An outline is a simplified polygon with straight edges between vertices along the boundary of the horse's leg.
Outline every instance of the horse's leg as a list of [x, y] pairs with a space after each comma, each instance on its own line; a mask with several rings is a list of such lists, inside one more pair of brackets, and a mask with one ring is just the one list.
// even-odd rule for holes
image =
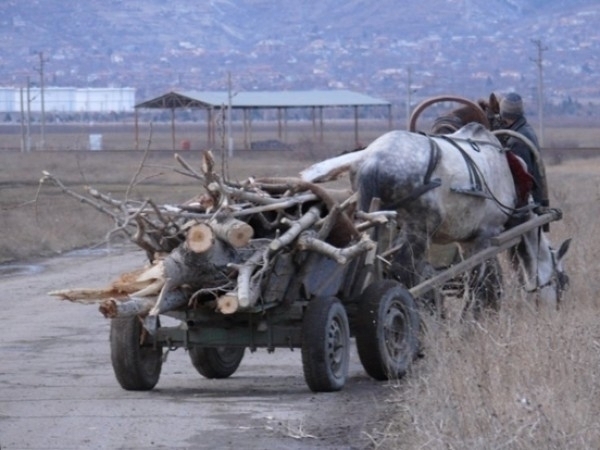
[[463, 318], [468, 310], [472, 311], [474, 318], [479, 318], [483, 309], [490, 309], [495, 311], [499, 311], [501, 302], [502, 293], [502, 277], [500, 264], [498, 258], [494, 257], [492, 259], [485, 261], [473, 269], [469, 274], [469, 293], [466, 305], [463, 311]]
[[[391, 270], [394, 277], [408, 288], [415, 286], [435, 275], [436, 271], [432, 264], [430, 264], [426, 257], [427, 249], [429, 245], [428, 233], [419, 226], [405, 225], [397, 237], [395, 245], [400, 247], [394, 257]], [[436, 314], [443, 318], [444, 316], [442, 296], [438, 290], [434, 289], [424, 294], [420, 297], [415, 299], [426, 311]]]
[[391, 271], [396, 279], [409, 288], [418, 284], [421, 278], [418, 273], [418, 269], [421, 265], [425, 258], [428, 241], [427, 235], [416, 227], [407, 225], [402, 228], [397, 237], [394, 246], [399, 247], [394, 256], [392, 264]]

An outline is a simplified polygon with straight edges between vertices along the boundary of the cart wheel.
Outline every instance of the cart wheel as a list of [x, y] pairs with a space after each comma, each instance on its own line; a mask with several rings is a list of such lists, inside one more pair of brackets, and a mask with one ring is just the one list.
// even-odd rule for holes
[[111, 359], [114, 372], [117, 380], [123, 389], [140, 391], [153, 389], [159, 379], [162, 366], [162, 347], [154, 345], [152, 337], [145, 331], [139, 318], [135, 316], [112, 319], [110, 331]]
[[190, 347], [189, 353], [192, 363], [198, 372], [203, 376], [210, 379], [220, 379], [227, 378], [233, 374], [238, 368], [245, 354], [245, 348], [233, 347], [217, 347], [213, 348], [197, 347]]
[[418, 353], [419, 345], [419, 316], [413, 298], [409, 292], [398, 283], [394, 281], [377, 281], [368, 286], [361, 295], [358, 312], [356, 334], [356, 344], [360, 360], [366, 372], [373, 378], [379, 380], [395, 379], [403, 376]]
[[349, 324], [345, 308], [336, 297], [316, 297], [309, 302], [303, 317], [302, 332], [302, 361], [305, 380], [309, 388], [314, 392], [331, 392], [340, 390], [344, 386], [348, 372], [350, 353], [350, 345]]

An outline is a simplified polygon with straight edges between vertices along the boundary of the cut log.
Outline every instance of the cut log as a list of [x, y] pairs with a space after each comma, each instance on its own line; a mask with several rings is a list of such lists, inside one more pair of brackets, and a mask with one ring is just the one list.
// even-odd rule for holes
[[232, 217], [228, 217], [221, 220], [212, 220], [209, 224], [216, 236], [232, 245], [233, 247], [238, 248], [248, 245], [254, 234], [254, 229], [248, 223]]
[[[157, 299], [146, 297], [134, 297], [126, 301], [119, 301], [116, 299], [106, 299], [99, 305], [99, 310], [105, 318], [111, 318], [137, 316], [146, 316], [155, 305]], [[181, 290], [174, 290], [167, 293], [162, 300], [159, 312], [162, 313], [174, 310], [183, 306], [187, 305], [187, 297]]]
[[187, 233], [185, 243], [187, 246], [186, 250], [196, 253], [204, 253], [213, 246], [215, 236], [211, 227], [204, 223], [199, 223], [190, 227]]
[[232, 314], [237, 311], [239, 306], [237, 292], [233, 291], [223, 295], [217, 299], [216, 304], [216, 309], [223, 314]]

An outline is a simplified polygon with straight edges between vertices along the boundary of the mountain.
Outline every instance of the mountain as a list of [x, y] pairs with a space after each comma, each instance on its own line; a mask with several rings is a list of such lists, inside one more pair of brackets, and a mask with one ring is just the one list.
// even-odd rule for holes
[[207, 1], [185, 0], [170, 1], [156, 0], [3, 0], [0, 4], [0, 86], [22, 86], [28, 76], [37, 83], [43, 66], [46, 85], [85, 87], [119, 86], [136, 87], [139, 101], [172, 89], [225, 90], [229, 72], [236, 90], [264, 90], [348, 88], [396, 102], [404, 102], [409, 78], [416, 97], [450, 93], [476, 97], [516, 89], [526, 97], [536, 98], [540, 66], [546, 101], [559, 105], [586, 105], [600, 100], [600, 35], [596, 32], [600, 21], [600, 4], [595, 0], [426, 0], [414, 2], [351, 0], [343, 2], [336, 0], [211, 0]]

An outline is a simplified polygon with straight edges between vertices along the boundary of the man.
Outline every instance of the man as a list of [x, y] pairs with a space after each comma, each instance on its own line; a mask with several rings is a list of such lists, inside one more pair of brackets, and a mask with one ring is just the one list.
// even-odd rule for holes
[[[504, 124], [504, 128], [514, 131], [521, 134], [532, 142], [539, 152], [539, 145], [537, 137], [533, 129], [524, 116], [523, 102], [521, 96], [516, 93], [508, 93], [500, 102], [500, 116]], [[532, 190], [532, 196], [535, 204], [544, 208], [548, 206], [548, 199], [544, 199], [541, 191], [542, 181], [540, 171], [535, 156], [529, 146], [519, 139], [511, 136], [506, 141], [505, 146], [515, 154], [523, 159], [527, 166], [528, 170], [535, 180], [535, 184]]]

